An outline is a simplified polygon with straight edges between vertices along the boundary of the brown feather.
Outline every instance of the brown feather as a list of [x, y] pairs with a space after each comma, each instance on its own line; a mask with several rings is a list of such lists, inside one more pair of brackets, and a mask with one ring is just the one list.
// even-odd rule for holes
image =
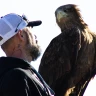
[[56, 94], [55, 96], [69, 96], [70, 93], [73, 96], [83, 96], [84, 90], [88, 84], [90, 80], [94, 75], [95, 73], [93, 75], [93, 68], [96, 68], [96, 47], [95, 49], [96, 43], [96, 34], [91, 32], [88, 27], [88, 26], [84, 21], [81, 16], [79, 8], [76, 5], [72, 4], [66, 4], [68, 5], [64, 5], [57, 8], [55, 12], [56, 20], [57, 23], [61, 30], [61, 34], [54, 38], [52, 40], [46, 49], [42, 57], [39, 68], [39, 72], [50, 87], [54, 90]]

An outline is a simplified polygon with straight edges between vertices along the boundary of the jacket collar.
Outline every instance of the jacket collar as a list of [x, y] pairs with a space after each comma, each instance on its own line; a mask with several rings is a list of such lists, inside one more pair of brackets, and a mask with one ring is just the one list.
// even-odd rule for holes
[[18, 68], [29, 69], [27, 68], [32, 67], [29, 63], [21, 59], [13, 57], [0, 57], [0, 75], [1, 75], [5, 72], [13, 68]]

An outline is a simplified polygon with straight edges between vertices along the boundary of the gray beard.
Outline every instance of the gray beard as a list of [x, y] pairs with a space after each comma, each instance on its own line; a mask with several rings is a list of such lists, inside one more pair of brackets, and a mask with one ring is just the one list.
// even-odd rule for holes
[[39, 46], [38, 47], [34, 46], [32, 46], [30, 50], [30, 53], [29, 53], [32, 58], [32, 61], [35, 61], [41, 54], [41, 50]]
[[38, 60], [37, 59], [41, 54], [41, 50], [40, 46], [36, 45], [38, 46], [27, 44], [26, 46], [26, 50], [31, 57], [32, 57], [32, 61]]
[[38, 44], [34, 45], [31, 45], [30, 41], [29, 36], [30, 35], [26, 34], [27, 39], [27, 43], [26, 44], [25, 49], [28, 55], [32, 57], [32, 61], [35, 61], [41, 54], [41, 49], [39, 45]]

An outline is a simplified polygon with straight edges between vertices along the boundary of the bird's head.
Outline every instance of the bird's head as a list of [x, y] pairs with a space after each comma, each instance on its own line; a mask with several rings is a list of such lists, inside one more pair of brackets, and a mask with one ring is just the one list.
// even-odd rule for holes
[[68, 28], [73, 26], [77, 26], [81, 28], [82, 29], [83, 28], [84, 30], [84, 26], [88, 25], [86, 24], [85, 24], [80, 13], [80, 11], [78, 7], [76, 6], [78, 5], [72, 4], [68, 4], [61, 6], [57, 8], [55, 12], [56, 20], [56, 21], [58, 25], [61, 29], [64, 28]]

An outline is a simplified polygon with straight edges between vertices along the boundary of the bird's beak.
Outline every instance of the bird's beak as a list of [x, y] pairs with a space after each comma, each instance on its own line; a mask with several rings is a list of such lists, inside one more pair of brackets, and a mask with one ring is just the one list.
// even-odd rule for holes
[[56, 17], [59, 22], [60, 22], [61, 19], [65, 17], [67, 17], [67, 15], [64, 11], [58, 10], [56, 12]]

